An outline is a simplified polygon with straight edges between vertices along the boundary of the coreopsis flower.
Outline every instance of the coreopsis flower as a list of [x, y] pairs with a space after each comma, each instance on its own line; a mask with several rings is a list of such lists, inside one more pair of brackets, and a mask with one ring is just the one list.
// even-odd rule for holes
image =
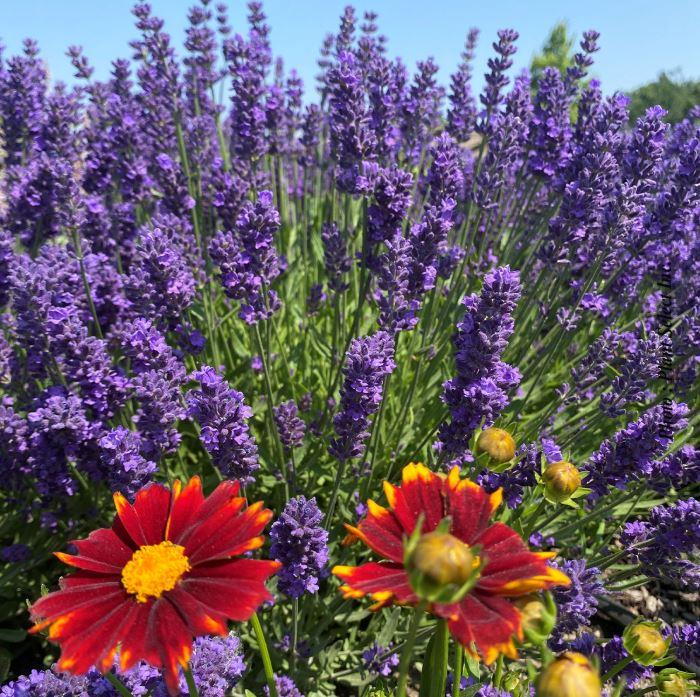
[[119, 492], [113, 496], [118, 514], [111, 528], [97, 529], [86, 539], [73, 542], [76, 554], [57, 553], [57, 558], [79, 570], [62, 578], [61, 589], [38, 600], [30, 610], [35, 623], [32, 634], [47, 629], [49, 639], [59, 644], [62, 650], [57, 669], [79, 675], [95, 666], [102, 671], [110, 670], [118, 647], [120, 670], [127, 671], [141, 660], [162, 669], [170, 694], [178, 694], [179, 668], [188, 666], [195, 636], [228, 633], [227, 620], [246, 621], [264, 601], [272, 599], [264, 583], [281, 566], [275, 561], [236, 557], [260, 547], [265, 539], [260, 533], [273, 515], [260, 501], [245, 508], [245, 499], [239, 496], [239, 482], [223, 481], [209, 497], [204, 497], [200, 478], [194, 477], [184, 486], [177, 480], [171, 490], [154, 483], [139, 491], [132, 506]]
[[[546, 563], [553, 553], [531, 552], [517, 533], [501, 522], [490, 523], [490, 519], [501, 500], [501, 491], [489, 495], [483, 488], [460, 476], [458, 467], [453, 468], [447, 477], [440, 476], [421, 464], [410, 463], [403, 469], [402, 484], [396, 487], [387, 482], [384, 487], [390, 508], [385, 508], [370, 500], [368, 513], [358, 526], [346, 526], [350, 532], [383, 558], [380, 562], [369, 562], [356, 567], [336, 566], [332, 572], [345, 582], [341, 589], [345, 597], [358, 598], [368, 595], [375, 601], [373, 610], [392, 603], [415, 605], [422, 599], [413, 587], [425, 587], [425, 582], [414, 583], [416, 569], [445, 589], [451, 586], [460, 589], [448, 602], [429, 602], [428, 611], [438, 617], [447, 619], [451, 634], [470, 651], [480, 653], [488, 664], [501, 654], [517, 657], [514, 639], [523, 640], [522, 616], [510, 600], [543, 589], [570, 584], [566, 575]], [[417, 531], [425, 548], [418, 559], [405, 558], [406, 538], [414, 538]], [[439, 546], [432, 543], [437, 534], [444, 536], [446, 554], [441, 557]], [[421, 564], [422, 557], [429, 558], [429, 564]], [[470, 568], [465, 572], [466, 559]]]

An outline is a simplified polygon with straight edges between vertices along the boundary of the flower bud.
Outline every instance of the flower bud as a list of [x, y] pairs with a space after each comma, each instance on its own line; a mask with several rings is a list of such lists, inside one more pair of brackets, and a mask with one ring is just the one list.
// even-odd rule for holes
[[601, 684], [599, 676], [586, 657], [579, 653], [573, 652], [568, 652], [563, 654], [550, 663], [540, 674], [537, 680], [535, 693], [537, 697], [601, 697]]
[[693, 677], [693, 674], [670, 668], [662, 670], [655, 675], [655, 684], [660, 697], [690, 697], [694, 692], [697, 686], [688, 681]]
[[512, 460], [515, 454], [515, 442], [510, 433], [502, 429], [493, 427], [489, 427], [482, 431], [477, 438], [476, 449], [478, 454], [487, 453], [493, 462], [497, 464], [503, 464]]
[[539, 645], [549, 637], [556, 623], [556, 605], [551, 594], [549, 592], [542, 594], [532, 594], [516, 598], [512, 602], [521, 614], [521, 626], [527, 640], [533, 644]]
[[550, 500], [557, 502], [565, 501], [571, 497], [581, 485], [581, 475], [572, 463], [561, 461], [547, 466], [542, 476], [545, 484], [545, 493]]
[[627, 626], [623, 634], [623, 645], [627, 652], [639, 663], [644, 666], [654, 665], [666, 656], [670, 642], [670, 637], [665, 639], [661, 635], [659, 622], [639, 621]]
[[411, 585], [418, 596], [432, 602], [449, 603], [461, 599], [476, 581], [479, 560], [468, 545], [449, 533], [437, 530], [420, 536], [408, 554], [407, 561]]

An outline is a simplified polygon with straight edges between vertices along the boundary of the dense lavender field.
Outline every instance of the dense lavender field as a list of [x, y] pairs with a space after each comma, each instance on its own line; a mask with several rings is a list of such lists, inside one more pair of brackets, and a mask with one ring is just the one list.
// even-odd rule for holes
[[2, 697], [237, 695], [399, 697], [578, 697], [692, 694], [700, 660], [700, 515], [697, 436], [700, 327], [700, 106], [671, 128], [660, 106], [630, 124], [624, 95], [604, 95], [591, 69], [600, 36], [589, 30], [567, 71], [547, 67], [536, 81], [511, 69], [519, 34], [505, 29], [478, 47], [491, 55], [482, 95], [470, 87], [479, 32], [470, 30], [459, 67], [443, 87], [432, 58], [411, 67], [392, 59], [372, 13], [359, 18], [350, 7], [322, 46], [316, 85], [306, 85], [273, 54], [263, 8], [251, 1], [247, 27], [229, 27], [225, 8], [203, 0], [191, 10], [182, 56], [147, 4], [136, 4], [131, 60], [115, 60], [108, 82], [93, 81], [89, 57], [70, 47], [77, 86], [54, 84], [34, 42], [0, 60], [0, 675]]

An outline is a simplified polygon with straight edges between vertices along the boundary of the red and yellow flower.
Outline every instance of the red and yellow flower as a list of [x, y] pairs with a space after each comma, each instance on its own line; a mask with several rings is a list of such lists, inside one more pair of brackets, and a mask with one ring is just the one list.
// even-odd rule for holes
[[139, 491], [132, 506], [120, 493], [114, 496], [117, 512], [112, 528], [94, 530], [87, 539], [75, 541], [76, 554], [56, 553], [60, 560], [78, 569], [60, 580], [61, 589], [38, 600], [30, 610], [35, 623], [32, 633], [48, 629], [48, 638], [62, 646], [58, 669], [80, 675], [95, 665], [103, 672], [111, 668], [117, 649], [122, 670], [127, 670], [141, 659], [163, 670], [170, 691], [177, 695], [179, 668], [188, 666], [194, 636], [227, 633], [227, 620], [246, 621], [263, 602], [272, 598], [264, 583], [281, 565], [273, 561], [234, 557], [261, 547], [265, 538], [260, 534], [273, 515], [259, 502], [246, 507], [237, 482], [223, 482], [205, 499], [200, 479], [194, 476], [184, 488], [177, 480], [171, 490], [154, 483]]
[[[420, 600], [412, 584], [413, 564], [406, 562], [406, 546], [420, 523], [422, 535], [428, 536], [449, 521], [448, 535], [454, 543], [445, 546], [445, 564], [448, 575], [459, 585], [466, 581], [467, 594], [453, 602], [431, 602], [428, 609], [435, 616], [447, 619], [450, 633], [473, 654], [480, 654], [488, 664], [502, 654], [513, 658], [517, 656], [514, 639], [523, 640], [521, 614], [510, 599], [571, 582], [564, 574], [546, 563], [553, 553], [531, 552], [517, 533], [502, 522], [491, 522], [492, 515], [501, 502], [501, 490], [490, 495], [478, 485], [460, 477], [459, 468], [453, 468], [447, 477], [436, 474], [423, 465], [411, 463], [404, 468], [401, 485], [396, 487], [385, 481], [384, 485], [389, 507], [385, 508], [370, 500], [366, 517], [356, 526], [346, 526], [352, 537], [359, 538], [384, 560], [355, 566], [336, 566], [332, 572], [346, 583], [340, 588], [345, 597], [358, 598], [367, 595], [376, 601], [372, 609], [377, 609], [391, 603], [417, 605]], [[451, 569], [457, 558], [470, 566], [462, 575]], [[441, 580], [441, 560], [434, 556], [433, 579]], [[426, 538], [429, 554], [439, 535]], [[469, 548], [473, 553], [468, 555], [459, 545]], [[470, 573], [476, 574], [471, 582], [468, 578]]]

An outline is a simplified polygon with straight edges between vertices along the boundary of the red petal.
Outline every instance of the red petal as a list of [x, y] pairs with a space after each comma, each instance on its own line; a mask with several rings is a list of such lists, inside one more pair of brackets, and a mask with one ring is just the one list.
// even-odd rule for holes
[[84, 570], [104, 575], [111, 576], [119, 575], [121, 572], [121, 568], [107, 563], [86, 557], [68, 554], [61, 552], [55, 552], [54, 555], [63, 562], [68, 565]]
[[[122, 628], [132, 623], [133, 617], [131, 610], [134, 604], [132, 601], [126, 600], [120, 603], [115, 603], [110, 610], [100, 616], [91, 616], [92, 624], [69, 637], [63, 637], [60, 641], [62, 650], [58, 668], [75, 674], [83, 674], [94, 665], [100, 663], [103, 657], [107, 656], [111, 659], [120, 640]], [[76, 627], [82, 627], [83, 622], [76, 622]]]
[[126, 671], [133, 667], [138, 661], [143, 659], [155, 667], [161, 667], [160, 657], [154, 648], [150, 646], [148, 631], [149, 631], [149, 617], [154, 605], [154, 601], [150, 600], [146, 603], [135, 603], [136, 609], [131, 630], [123, 636], [119, 654], [121, 670]]
[[424, 518], [423, 531], [428, 532], [434, 530], [446, 514], [442, 492], [442, 480], [437, 475], [422, 464], [409, 463], [403, 470], [401, 487], [394, 487], [387, 482], [384, 487], [390, 507], [406, 534], [410, 535], [414, 530], [419, 516], [423, 514]]
[[226, 480], [220, 483], [217, 487], [205, 500], [199, 511], [196, 522], [205, 521], [211, 516], [220, 508], [226, 506], [229, 501], [238, 497], [240, 488], [239, 482]]
[[113, 529], [118, 536], [127, 544], [133, 545], [134, 549], [142, 546], [148, 544], [144, 530], [142, 529], [141, 522], [134, 508], [122, 494], [117, 492], [113, 496], [117, 515], [113, 523]]
[[133, 549], [125, 544], [123, 540], [111, 528], [102, 528], [94, 531], [85, 539], [71, 542], [78, 550], [80, 556], [85, 557], [111, 565], [115, 568], [115, 573], [121, 573], [121, 569], [131, 558], [133, 554]]
[[272, 561], [245, 559], [237, 559], [229, 561], [213, 562], [196, 566], [180, 584], [181, 589], [192, 595], [203, 605], [210, 609], [212, 613], [217, 613], [235, 621], [246, 621], [261, 604], [272, 597], [265, 586], [265, 581], [280, 568], [280, 564]]
[[193, 640], [192, 635], [181, 617], [171, 603], [163, 597], [154, 603], [148, 622], [147, 649], [159, 654], [167, 687], [171, 695], [179, 695], [179, 668], [186, 668], [190, 658]]
[[385, 604], [392, 600], [401, 603], [409, 603], [414, 604], [418, 601], [408, 581], [408, 575], [403, 566], [391, 562], [378, 563], [370, 562], [357, 567], [335, 566], [331, 572], [347, 583], [340, 588], [346, 598], [359, 598], [369, 594], [372, 598]]
[[481, 487], [467, 479], [460, 479], [458, 467], [454, 467], [450, 472], [445, 483], [445, 490], [448, 502], [449, 513], [452, 519], [451, 532], [467, 544], [472, 545], [488, 526], [493, 512], [500, 501], [500, 495], [490, 495]]
[[163, 596], [173, 604], [185, 621], [192, 634], [197, 635], [215, 634], [222, 635], [227, 633], [227, 627], [223, 617], [220, 613], [216, 613], [204, 605], [191, 594], [185, 591], [181, 583]]
[[36, 620], [43, 620], [30, 631], [35, 632], [51, 623], [58, 618], [102, 602], [118, 603], [127, 598], [122, 585], [117, 581], [97, 585], [91, 584], [68, 588], [51, 593], [37, 600], [31, 608], [31, 617]]
[[405, 533], [394, 514], [389, 510], [378, 505], [372, 501], [368, 501], [369, 512], [357, 527], [346, 525], [347, 529], [354, 535], [361, 539], [366, 545], [383, 557], [399, 563], [403, 562], [403, 541]]
[[479, 538], [478, 542], [483, 545], [483, 553], [486, 563], [478, 583], [479, 590], [495, 594], [509, 596], [518, 596], [558, 585], [569, 585], [569, 580], [563, 573], [547, 565], [545, 556], [530, 551], [517, 533], [503, 523], [498, 522], [493, 525]]
[[137, 493], [133, 507], [139, 520], [148, 545], [160, 544], [165, 538], [165, 531], [170, 511], [171, 495], [170, 490], [159, 484], [151, 483]]
[[520, 614], [505, 598], [487, 596], [474, 591], [465, 597], [456, 607], [456, 615], [447, 622], [452, 635], [470, 650], [474, 644], [487, 663], [491, 663], [502, 652], [509, 657], [514, 658], [518, 655], [512, 638], [520, 634]]
[[202, 490], [202, 486], [200, 478], [196, 476], [191, 478], [187, 485], [183, 489], [180, 482], [176, 481], [173, 486], [171, 508], [166, 531], [166, 539], [178, 543], [180, 537], [183, 533], [196, 518], [205, 499]]
[[210, 560], [227, 558], [260, 547], [264, 541], [259, 535], [272, 517], [272, 511], [262, 508], [262, 502], [257, 502], [240, 513], [240, 508], [245, 502], [240, 498], [234, 498], [207, 521], [193, 529], [192, 534], [180, 540], [185, 547], [185, 553], [193, 566], [200, 563]]
[[76, 571], [59, 579], [59, 585], [60, 589], [76, 588], [80, 586], [92, 586], [91, 590], [96, 594], [106, 592], [110, 587], [114, 587], [115, 584], [121, 587], [121, 579], [114, 576], [107, 576], [87, 571]]
[[122, 593], [118, 595], [101, 596], [96, 597], [93, 602], [72, 610], [55, 618], [49, 628], [48, 638], [58, 643], [72, 639], [77, 635], [81, 635], [108, 616], [111, 611], [128, 601]]

